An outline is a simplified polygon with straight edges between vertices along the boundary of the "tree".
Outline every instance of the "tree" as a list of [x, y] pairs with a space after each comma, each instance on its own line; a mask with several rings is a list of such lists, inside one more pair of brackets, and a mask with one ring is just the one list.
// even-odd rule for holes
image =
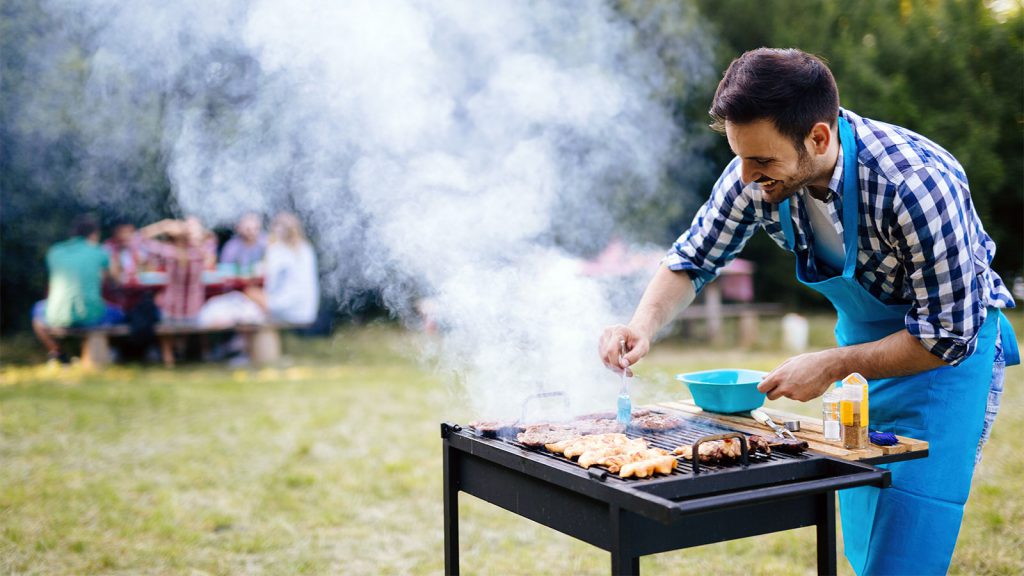
[[[842, 105], [865, 116], [907, 127], [939, 143], [961, 161], [970, 180], [972, 198], [988, 233], [995, 239], [999, 252], [992, 265], [1007, 282], [1024, 273], [1024, 239], [1020, 232], [1024, 215], [1024, 174], [1021, 160], [1024, 143], [1022, 103], [1024, 99], [1024, 63], [1021, 35], [1024, 30], [1024, 15], [1018, 7], [1007, 14], [997, 14], [982, 0], [877, 0], [869, 3], [852, 0], [777, 0], [768, 4], [754, 0], [699, 0], [700, 12], [710, 22], [720, 41], [718, 67], [723, 70], [731, 59], [745, 51], [762, 46], [797, 47], [827, 59], [839, 85]], [[783, 277], [791, 274], [791, 262], [762, 241], [751, 244], [759, 262], [760, 284], [775, 290], [794, 291], [791, 280], [787, 289]], [[722, 142], [715, 152], [722, 166], [732, 154]]]

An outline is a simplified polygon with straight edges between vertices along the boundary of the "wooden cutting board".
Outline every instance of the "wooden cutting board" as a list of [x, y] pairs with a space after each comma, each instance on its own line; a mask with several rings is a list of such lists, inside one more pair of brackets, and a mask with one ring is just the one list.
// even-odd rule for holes
[[[801, 430], [793, 433], [797, 438], [807, 441], [810, 449], [831, 456], [852, 461], [881, 459], [887, 461], [896, 461], [922, 455], [909, 453], [927, 452], [929, 444], [925, 441], [898, 436], [898, 444], [886, 447], [873, 445], [863, 449], [853, 450], [843, 448], [842, 443], [824, 440], [821, 419], [761, 407], [780, 427], [784, 421], [795, 420], [800, 422]], [[703, 411], [690, 400], [674, 402], [664, 402], [656, 406], [697, 415], [720, 422], [724, 425], [749, 434], [757, 434], [765, 436], [775, 436], [774, 431], [756, 422], [748, 413], [724, 414]], [[899, 454], [906, 454], [907, 458], [899, 458]]]

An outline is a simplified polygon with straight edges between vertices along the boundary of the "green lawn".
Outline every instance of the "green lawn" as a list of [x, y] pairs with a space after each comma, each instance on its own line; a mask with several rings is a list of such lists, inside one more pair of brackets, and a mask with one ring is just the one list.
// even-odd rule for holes
[[[449, 386], [409, 355], [423, 337], [386, 326], [342, 330], [331, 340], [288, 340], [289, 366], [253, 371], [189, 363], [174, 371], [148, 366], [117, 366], [97, 375], [24, 361], [39, 358], [24, 341], [4, 341], [0, 385], [0, 574], [437, 574], [443, 572], [440, 421], [466, 422], [470, 416], [449, 397]], [[976, 478], [952, 572], [962, 574], [1012, 574], [1024, 572], [1024, 462], [1016, 443], [1024, 426], [1024, 371], [1016, 367], [1008, 373], [1003, 412]], [[462, 494], [461, 522], [462, 566], [464, 574], [607, 574], [608, 554]], [[815, 572], [814, 530], [804, 529], [643, 558], [645, 573], [786, 574]], [[636, 404], [685, 397], [672, 375], [680, 371], [729, 365], [769, 369], [786, 357], [767, 343], [750, 352], [708, 349], [675, 341], [662, 343], [638, 370], [642, 382], [632, 388]], [[822, 320], [814, 324], [814, 342], [821, 346], [829, 331]], [[777, 401], [776, 406], [816, 413], [816, 407]], [[841, 559], [840, 573], [852, 573]]]

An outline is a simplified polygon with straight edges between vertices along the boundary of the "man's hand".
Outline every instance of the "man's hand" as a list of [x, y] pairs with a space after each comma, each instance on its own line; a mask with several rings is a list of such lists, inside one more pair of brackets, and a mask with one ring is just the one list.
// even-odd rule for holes
[[[625, 371], [626, 375], [631, 377], [633, 373], [629, 367], [635, 364], [649, 352], [650, 346], [650, 339], [626, 325], [613, 325], [604, 330], [599, 342], [599, 354], [602, 360], [607, 367], [617, 372]], [[621, 360], [622, 342], [625, 342], [626, 355]]]
[[767, 375], [758, 387], [771, 400], [785, 397], [800, 401], [807, 401], [821, 396], [833, 382], [840, 380], [854, 371], [869, 379], [889, 378], [914, 374], [946, 365], [943, 361], [926, 350], [917, 339], [904, 329], [876, 341], [816, 352], [798, 355], [787, 360]]
[[[604, 329], [599, 342], [599, 355], [606, 366], [617, 372], [625, 370], [626, 376], [633, 376], [629, 367], [635, 364], [649, 352], [651, 341], [657, 332], [671, 317], [678, 307], [686, 307], [693, 299], [696, 291], [687, 273], [671, 271], [661, 265], [646, 289], [629, 325], [614, 325]], [[622, 367], [619, 360], [623, 340], [625, 344], [626, 354]]]
[[798, 355], [787, 360], [768, 374], [758, 386], [758, 390], [767, 394], [769, 401], [784, 397], [800, 401], [807, 401], [822, 396], [837, 378], [831, 372], [833, 364], [829, 357], [828, 351], [823, 351]]

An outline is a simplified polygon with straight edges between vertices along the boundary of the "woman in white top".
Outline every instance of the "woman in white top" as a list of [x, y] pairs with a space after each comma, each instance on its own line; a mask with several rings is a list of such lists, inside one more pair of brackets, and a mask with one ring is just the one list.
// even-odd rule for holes
[[316, 256], [304, 233], [299, 219], [292, 213], [280, 213], [274, 219], [271, 226], [271, 234], [265, 255], [263, 290], [247, 290], [246, 294], [256, 302], [270, 317], [271, 321], [299, 324], [313, 323], [317, 315], [319, 300], [319, 287]]

